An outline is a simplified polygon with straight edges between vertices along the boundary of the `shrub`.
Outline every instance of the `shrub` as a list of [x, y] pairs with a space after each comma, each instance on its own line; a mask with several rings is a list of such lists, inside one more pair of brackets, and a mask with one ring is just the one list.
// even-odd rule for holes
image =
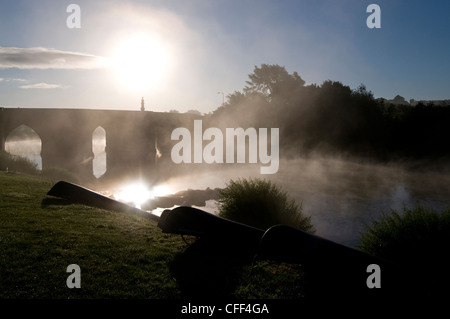
[[297, 205], [295, 201], [288, 198], [287, 194], [278, 187], [269, 181], [257, 179], [240, 179], [236, 181], [231, 180], [224, 189], [219, 191], [219, 216], [265, 230], [270, 227], [277, 224], [283, 224], [295, 227], [310, 232], [315, 232], [311, 223], [311, 217], [305, 217], [302, 213], [302, 207]]
[[[415, 272], [415, 280], [423, 280], [429, 284], [434, 295], [440, 294], [450, 283], [450, 276], [448, 272], [450, 264], [447, 254], [450, 247], [450, 209], [444, 210], [440, 213], [417, 205], [412, 209], [405, 209], [402, 215], [392, 210], [390, 214], [385, 214], [377, 221], [373, 221], [371, 225], [366, 226], [365, 232], [361, 234], [360, 243], [357, 247], [372, 255], [386, 259], [404, 266], [404, 269]], [[446, 292], [447, 297], [450, 292]]]
[[11, 155], [5, 151], [0, 150], [0, 170], [9, 171], [20, 172], [28, 174], [37, 174], [38, 170], [37, 165], [26, 158], [18, 156]]

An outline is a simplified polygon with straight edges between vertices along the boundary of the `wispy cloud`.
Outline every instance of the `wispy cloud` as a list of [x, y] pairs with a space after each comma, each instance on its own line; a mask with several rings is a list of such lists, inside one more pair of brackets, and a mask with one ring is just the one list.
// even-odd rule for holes
[[40, 83], [36, 83], [36, 84], [25, 85], [19, 86], [19, 88], [24, 89], [51, 89], [60, 88], [64, 88], [64, 86], [57, 84]]
[[19, 78], [0, 78], [0, 83], [1, 81], [8, 82], [28, 82], [27, 80]]
[[0, 47], [0, 68], [38, 69], [89, 69], [102, 68], [108, 66], [108, 59], [103, 57], [83, 53], [66, 51], [51, 49], [40, 47], [28, 48], [6, 47]]

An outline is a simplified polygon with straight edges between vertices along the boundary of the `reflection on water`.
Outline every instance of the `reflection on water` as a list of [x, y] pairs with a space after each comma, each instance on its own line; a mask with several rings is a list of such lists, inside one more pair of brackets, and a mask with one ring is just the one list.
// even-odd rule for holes
[[[383, 213], [388, 213], [393, 209], [400, 213], [406, 208], [413, 208], [417, 203], [440, 211], [450, 206], [450, 174], [415, 172], [407, 171], [398, 165], [379, 165], [358, 163], [335, 159], [296, 159], [294, 160], [280, 160], [280, 168], [278, 173], [273, 175], [259, 175], [259, 166], [232, 165], [212, 171], [203, 167], [196, 171], [190, 167], [186, 174], [168, 180], [163, 184], [173, 193], [190, 189], [195, 190], [223, 188], [230, 179], [256, 177], [270, 180], [278, 185], [302, 206], [304, 214], [311, 216], [317, 235], [342, 243], [350, 245], [356, 244], [365, 225], [376, 219]], [[41, 140], [25, 140], [6, 143], [6, 150], [12, 154], [26, 156], [41, 168], [43, 163], [40, 157]], [[212, 199], [207, 201], [205, 206], [192, 205], [215, 214], [218, 210], [217, 202]], [[94, 173], [102, 174], [106, 168], [94, 161]], [[104, 145], [94, 142], [94, 148], [102, 150], [104, 155]], [[165, 207], [153, 210], [159, 215]]]
[[[450, 175], [435, 173], [408, 172], [399, 166], [353, 163], [346, 161], [334, 159], [296, 159], [294, 160], [281, 160], [279, 173], [272, 175], [259, 175], [257, 169], [236, 165], [227, 169], [213, 171], [200, 171], [196, 174], [186, 175], [171, 179], [167, 183], [172, 190], [216, 188], [223, 188], [230, 179], [237, 179], [243, 177], [257, 177], [271, 180], [285, 190], [289, 196], [302, 205], [303, 213], [311, 217], [316, 230], [317, 235], [348, 245], [357, 244], [365, 225], [378, 218], [383, 213], [388, 213], [392, 210], [402, 213], [404, 208], [413, 208], [417, 203], [440, 211], [450, 206]], [[211, 212], [217, 212], [217, 205], [216, 201], [211, 201], [205, 209]]]
[[205, 206], [197, 206], [193, 205], [193, 207], [198, 208], [213, 214], [217, 214], [219, 210], [218, 203], [216, 200], [212, 199], [211, 200], [207, 200], [205, 203]]

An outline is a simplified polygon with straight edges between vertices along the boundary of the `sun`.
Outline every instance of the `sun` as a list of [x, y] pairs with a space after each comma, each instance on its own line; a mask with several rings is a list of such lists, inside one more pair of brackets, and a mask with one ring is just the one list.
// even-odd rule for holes
[[159, 87], [164, 81], [167, 75], [170, 62], [170, 56], [168, 48], [157, 38], [146, 35], [136, 35], [119, 42], [117, 45], [112, 58], [113, 66], [120, 87], [129, 90], [140, 92]]
[[122, 186], [118, 190], [114, 195], [114, 199], [128, 203], [129, 203], [138, 208], [141, 208], [141, 205], [148, 201], [157, 197], [166, 195], [171, 193], [171, 188], [167, 185], [156, 185], [151, 187], [145, 183], [140, 181], [136, 181]]
[[152, 198], [151, 192], [145, 184], [136, 182], [125, 186], [120, 189], [114, 196], [115, 199], [124, 202], [133, 204], [135, 207], [140, 208], [143, 203]]

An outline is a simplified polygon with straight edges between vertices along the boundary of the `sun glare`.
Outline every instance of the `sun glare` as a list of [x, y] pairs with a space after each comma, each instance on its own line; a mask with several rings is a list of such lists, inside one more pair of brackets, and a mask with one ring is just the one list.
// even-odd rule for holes
[[118, 44], [114, 53], [113, 60], [114, 68], [120, 87], [129, 90], [140, 91], [157, 87], [161, 85], [168, 71], [169, 63], [170, 59], [168, 49], [161, 41], [146, 35], [138, 35], [122, 41]]
[[129, 184], [119, 189], [119, 190], [114, 196], [115, 199], [123, 202], [130, 203], [136, 207], [139, 208], [147, 201], [159, 196], [167, 195], [171, 192], [169, 187], [165, 185], [158, 185], [154, 187], [150, 188], [145, 183], [139, 182]]

